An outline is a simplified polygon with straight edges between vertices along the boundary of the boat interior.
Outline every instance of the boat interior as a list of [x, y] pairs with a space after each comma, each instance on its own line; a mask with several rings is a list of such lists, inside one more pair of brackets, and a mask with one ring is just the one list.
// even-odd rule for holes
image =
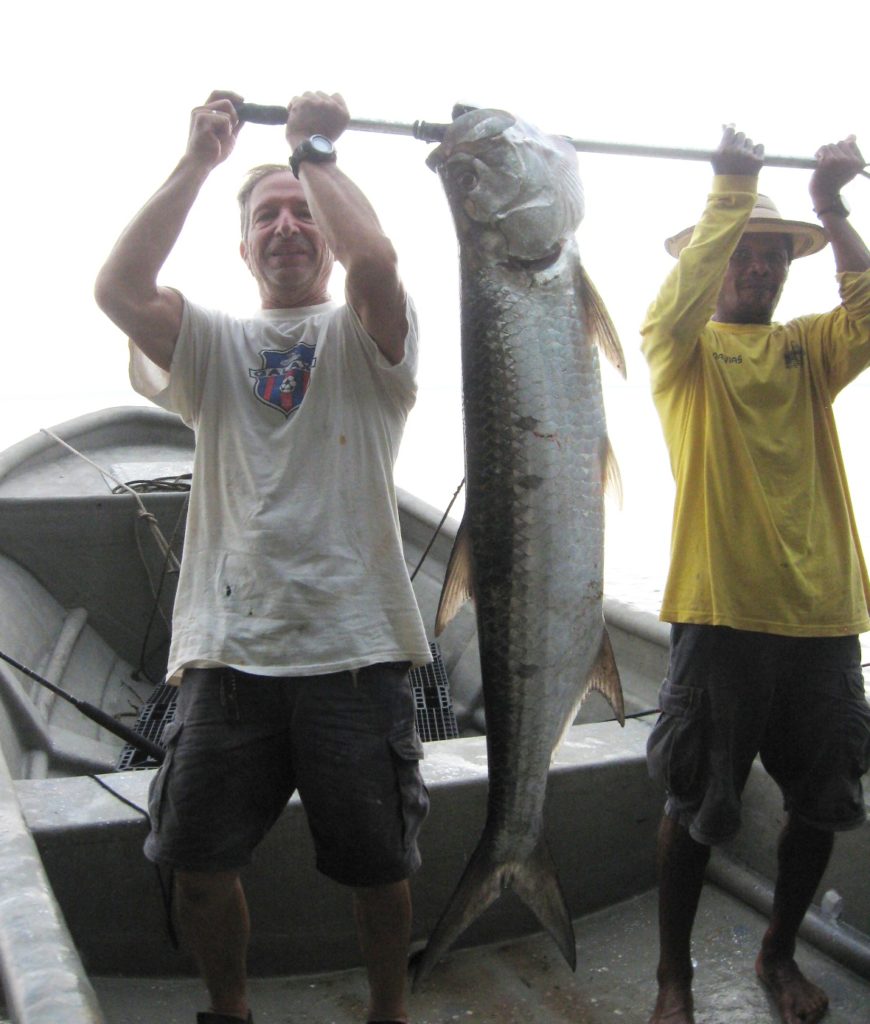
[[[0, 455], [0, 651], [74, 697], [78, 705], [51, 691], [5, 660], [0, 661], [0, 811], [4, 825], [0, 856], [0, 963], [6, 1019], [22, 1024], [190, 1021], [203, 1006], [190, 959], [175, 941], [170, 882], [142, 857], [148, 787], [155, 763], [81, 710], [82, 702], [158, 741], [175, 708], [162, 679], [192, 461], [193, 435], [175, 416], [138, 406], [90, 414], [23, 441]], [[655, 840], [663, 797], [646, 773], [645, 747], [667, 661], [667, 627], [652, 615], [610, 597], [604, 612], [626, 695], [627, 724], [620, 728], [602, 697], [592, 693], [554, 756], [547, 796], [547, 837], [577, 929], [579, 968], [573, 975], [521, 902], [508, 892], [475, 923], [411, 1002], [415, 1021], [646, 1022], [655, 960]], [[317, 875], [301, 804], [295, 796], [244, 877], [254, 925], [250, 963], [259, 1021], [362, 1021], [363, 980], [348, 894]], [[413, 679], [432, 809], [421, 842], [424, 866], [414, 881], [414, 944], [422, 945], [453, 890], [484, 822], [487, 786], [486, 739], [473, 608], [466, 607], [437, 640], [435, 670]], [[778, 794], [759, 767], [747, 786], [742, 833], [713, 857], [699, 931], [699, 997], [708, 1023], [775, 1020], [767, 998], [751, 977], [753, 950], [771, 903], [776, 840], [783, 816]], [[870, 825], [841, 836], [821, 892], [804, 926], [802, 952], [827, 980], [832, 1023], [870, 1021]], [[406, 559], [426, 625], [432, 624], [457, 524], [410, 494], [398, 494]], [[750, 964], [745, 983], [733, 980], [744, 959]]]

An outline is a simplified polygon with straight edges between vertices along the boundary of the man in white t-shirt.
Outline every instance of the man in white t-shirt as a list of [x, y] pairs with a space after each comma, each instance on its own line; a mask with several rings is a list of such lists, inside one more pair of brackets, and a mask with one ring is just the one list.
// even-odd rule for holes
[[[229, 1024], [252, 1019], [246, 993], [247, 908], [238, 873], [295, 790], [300, 793], [314, 840], [319, 871], [353, 889], [355, 915], [370, 986], [369, 1019], [380, 1022], [406, 1022], [406, 962], [411, 916], [409, 876], [420, 864], [416, 838], [429, 804], [418, 766], [421, 752], [406, 675], [409, 666], [429, 661], [428, 645], [403, 558], [392, 470], [407, 415], [415, 400], [416, 316], [398, 275], [395, 253], [366, 198], [338, 167], [333, 144], [349, 122], [342, 97], [308, 92], [290, 102], [286, 130], [291, 166], [269, 165], [252, 171], [240, 194], [243, 258], [257, 282], [263, 309], [253, 318], [238, 319], [197, 306], [156, 279], [208, 174], [231, 154], [240, 126], [234, 93], [215, 92], [192, 115], [187, 148], [177, 167], [122, 234], [96, 281], [97, 303], [131, 339], [131, 380], [138, 391], [181, 416], [197, 433], [193, 483], [167, 675], [181, 685], [177, 718], [149, 795], [151, 826], [145, 855], [175, 870], [182, 926], [210, 993], [210, 1010], [197, 1016], [198, 1024]], [[327, 288], [335, 257], [346, 269], [346, 306], [332, 303]]]

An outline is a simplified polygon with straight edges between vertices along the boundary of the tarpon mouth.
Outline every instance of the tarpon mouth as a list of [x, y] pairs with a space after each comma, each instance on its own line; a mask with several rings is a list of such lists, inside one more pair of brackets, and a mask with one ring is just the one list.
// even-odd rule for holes
[[534, 273], [550, 268], [560, 259], [564, 247], [560, 244], [543, 256], [532, 259], [524, 259], [513, 255], [499, 264], [511, 270], [517, 270]]
[[[447, 127], [444, 137], [438, 146], [430, 152], [425, 161], [430, 170], [439, 173], [440, 169], [455, 152], [473, 152], [480, 143], [496, 138], [516, 123], [516, 118], [507, 112], [495, 109], [480, 108], [458, 104], [453, 107], [453, 123]], [[461, 142], [455, 140], [458, 123], [466, 133]]]

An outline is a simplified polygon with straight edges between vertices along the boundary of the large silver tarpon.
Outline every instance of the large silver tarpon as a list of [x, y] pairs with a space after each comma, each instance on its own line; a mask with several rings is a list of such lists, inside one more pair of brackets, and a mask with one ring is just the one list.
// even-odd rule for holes
[[458, 116], [428, 161], [442, 179], [458, 234], [461, 266], [463, 398], [467, 489], [465, 514], [447, 572], [435, 629], [439, 633], [467, 598], [475, 600], [486, 717], [489, 788], [485, 829], [447, 908], [415, 965], [418, 982], [474, 919], [511, 886], [553, 936], [573, 969], [576, 958], [573, 930], [556, 871], [543, 835], [543, 814], [550, 757], [590, 688], [602, 691], [622, 721], [622, 693], [602, 615], [602, 587], [605, 481], [615, 473], [607, 437], [595, 337], [621, 370], [624, 362], [612, 324], [581, 266], [574, 235], [584, 209], [575, 153], [567, 141], [545, 134], [500, 110], [471, 110]]

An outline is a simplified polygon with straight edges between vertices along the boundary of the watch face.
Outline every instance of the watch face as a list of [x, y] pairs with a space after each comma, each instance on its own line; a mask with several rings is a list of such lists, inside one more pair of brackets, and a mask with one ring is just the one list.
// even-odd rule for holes
[[334, 148], [330, 139], [322, 135], [315, 134], [310, 137], [309, 142], [311, 147], [316, 153], [326, 155], [332, 153]]

